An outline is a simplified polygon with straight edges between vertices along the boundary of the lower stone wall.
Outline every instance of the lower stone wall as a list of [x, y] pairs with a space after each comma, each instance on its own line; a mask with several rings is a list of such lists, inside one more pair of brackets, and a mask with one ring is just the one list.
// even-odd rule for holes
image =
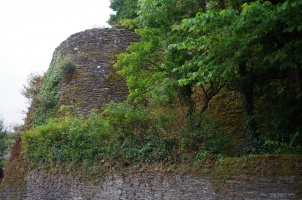
[[216, 199], [217, 195], [215, 193], [211, 183], [208, 180], [189, 176], [185, 176], [175, 175], [168, 178], [162, 174], [145, 173], [135, 174], [124, 177], [116, 175], [108, 176], [102, 181], [94, 185], [91, 183], [77, 183], [71, 176], [65, 177], [46, 174], [42, 172], [31, 173], [27, 178], [28, 184], [28, 188], [27, 200], [56, 199], [74, 199], [109, 200], [128, 199], [132, 200], [155, 199], [174, 199]]
[[26, 188], [11, 186], [7, 186], [3, 188], [1, 188], [0, 193], [0, 199], [3, 200], [21, 200], [26, 199], [27, 195], [27, 191]]
[[233, 178], [229, 180], [225, 180], [222, 185], [221, 189], [218, 196], [222, 199], [227, 199], [231, 200], [240, 199], [276, 199], [280, 200], [295, 199], [302, 199], [302, 196], [298, 194], [299, 189], [294, 176], [279, 176], [271, 178], [260, 177], [258, 176], [253, 176], [241, 175]]
[[93, 184], [89, 182], [78, 182], [71, 176], [60, 176], [41, 171], [39, 172], [30, 172], [27, 177], [27, 194], [19, 194], [21, 198], [10, 198], [2, 195], [2, 199], [50, 200], [64, 199], [83, 200], [138, 200], [198, 200], [205, 199], [209, 200], [213, 199], [239, 200], [240, 199], [262, 199], [273, 200], [278, 199], [282, 200], [293, 199], [302, 199], [302, 195], [298, 193], [300, 183], [295, 181], [295, 176], [290, 176], [286, 177], [280, 176], [272, 178], [268, 178], [259, 176], [242, 175], [224, 180], [210, 180], [214, 178], [202, 178], [197, 176], [187, 175], [166, 175], [162, 173], [137, 173], [125, 176], [117, 175], [108, 176], [101, 181]]

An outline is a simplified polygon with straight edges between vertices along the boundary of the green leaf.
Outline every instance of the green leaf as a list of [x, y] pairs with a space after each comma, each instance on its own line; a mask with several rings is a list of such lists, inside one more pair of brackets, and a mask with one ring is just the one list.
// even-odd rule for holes
[[187, 85], [191, 82], [190, 81], [189, 79], [180, 79], [179, 81], [178, 79], [178, 84], [181, 86]]

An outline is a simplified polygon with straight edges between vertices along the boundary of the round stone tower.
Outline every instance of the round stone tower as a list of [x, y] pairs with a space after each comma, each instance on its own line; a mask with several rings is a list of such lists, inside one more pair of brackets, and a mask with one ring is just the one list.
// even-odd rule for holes
[[54, 65], [57, 60], [54, 56], [60, 55], [60, 60], [69, 59], [76, 65], [75, 70], [69, 73], [68, 79], [62, 79], [58, 86], [59, 102], [58, 100], [57, 108], [63, 105], [71, 105], [76, 107], [85, 115], [89, 115], [92, 109], [100, 109], [105, 104], [111, 102], [118, 102], [124, 100], [128, 94], [128, 90], [124, 79], [116, 73], [116, 70], [112, 67], [116, 61], [116, 54], [124, 52], [131, 42], [134, 42], [138, 40], [138, 35], [132, 32], [126, 30], [114, 29], [92, 29], [71, 35], [68, 39], [63, 42], [56, 49], [50, 66]]

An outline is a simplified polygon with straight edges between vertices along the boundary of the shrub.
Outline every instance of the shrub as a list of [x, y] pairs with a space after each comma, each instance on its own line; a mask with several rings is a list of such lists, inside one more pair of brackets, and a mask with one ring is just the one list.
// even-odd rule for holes
[[[111, 103], [105, 108], [104, 112], [99, 115], [94, 112], [88, 119], [83, 116], [75, 117], [67, 116], [57, 119], [50, 119], [45, 125], [39, 126], [23, 134], [24, 148], [24, 153], [26, 158], [35, 163], [55, 163], [60, 162], [85, 163], [88, 165], [97, 162], [102, 165], [103, 160], [108, 161], [114, 159], [119, 163], [124, 164], [130, 164], [142, 162], [146, 163], [168, 161], [172, 162], [178, 161], [182, 154], [187, 155], [199, 155], [198, 159], [202, 157], [202, 152], [224, 154], [226, 154], [229, 145], [228, 141], [214, 121], [208, 118], [204, 114], [198, 117], [187, 119], [186, 124], [183, 128], [176, 131], [175, 126], [175, 119], [173, 114], [167, 110], [161, 109], [155, 107], [135, 106], [126, 102], [120, 103]], [[65, 110], [67, 115], [69, 109], [75, 109], [64, 105], [62, 112]]]
[[21, 92], [22, 95], [30, 100], [30, 102], [32, 102], [36, 100], [38, 94], [41, 87], [42, 76], [38, 74], [34, 73], [31, 73], [28, 77], [27, 81], [27, 85], [25, 85], [23, 86], [23, 90]]
[[211, 153], [218, 154], [216, 153], [222, 154], [226, 154], [226, 155], [230, 153], [228, 149], [230, 149], [230, 140], [225, 136], [223, 131], [217, 125], [213, 119], [209, 118], [204, 114], [200, 114], [200, 115], [188, 117], [186, 121], [185, 127], [181, 130], [180, 134], [182, 137], [181, 143], [182, 147], [185, 151], [205, 151]]
[[48, 120], [47, 124], [35, 128], [27, 132], [23, 133], [24, 148], [23, 152], [30, 161], [37, 163], [41, 161], [45, 163], [62, 162], [68, 161], [77, 162], [81, 162], [84, 160], [89, 160], [94, 161], [98, 159], [98, 155], [102, 153], [104, 149], [103, 146], [110, 137], [103, 130], [103, 120], [95, 116], [92, 116], [87, 119], [82, 119], [68, 116], [57, 120], [53, 119]]
[[161, 110], [158, 110], [154, 108], [142, 106], [135, 106], [126, 102], [114, 103], [108, 105], [104, 112], [107, 124], [107, 130], [112, 137], [109, 145], [110, 153], [108, 150], [108, 156], [121, 158], [135, 163], [140, 162], [161, 161], [166, 159], [175, 151], [178, 146], [178, 142], [176, 138], [171, 137], [171, 135], [167, 134], [168, 130], [171, 129], [174, 116], [166, 113]]
[[59, 119], [51, 119], [44, 125], [38, 126], [29, 131], [23, 133], [24, 151], [25, 157], [36, 164], [41, 161], [45, 163], [62, 162], [81, 162], [86, 161], [95, 162], [100, 159], [104, 159], [108, 160], [114, 158], [133, 163], [168, 160], [169, 155], [173, 154], [178, 146], [178, 140], [164, 133], [159, 129], [163, 129], [162, 121], [167, 124], [167, 119], [163, 120], [163, 118], [171, 117], [159, 112], [142, 107], [135, 107], [125, 103], [119, 104], [110, 104], [102, 115], [92, 114], [88, 119], [82, 116], [78, 117], [65, 116]]
[[76, 68], [76, 64], [70, 59], [68, 59], [64, 60], [60, 65], [60, 68], [61, 74], [60, 74], [62, 78], [63, 81], [68, 82], [69, 82], [71, 78], [75, 72]]

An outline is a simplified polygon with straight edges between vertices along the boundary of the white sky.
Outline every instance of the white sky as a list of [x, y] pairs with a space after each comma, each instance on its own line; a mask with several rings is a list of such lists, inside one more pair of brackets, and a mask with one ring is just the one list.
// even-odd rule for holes
[[113, 11], [109, 7], [109, 0], [0, 0], [0, 96], [0, 118], [2, 118], [7, 126], [18, 124], [22, 124], [25, 116], [22, 112], [27, 110], [27, 99], [21, 95], [21, 91], [30, 73], [35, 72], [42, 74], [48, 69], [55, 48], [72, 34], [91, 28], [108, 26], [106, 22]]

